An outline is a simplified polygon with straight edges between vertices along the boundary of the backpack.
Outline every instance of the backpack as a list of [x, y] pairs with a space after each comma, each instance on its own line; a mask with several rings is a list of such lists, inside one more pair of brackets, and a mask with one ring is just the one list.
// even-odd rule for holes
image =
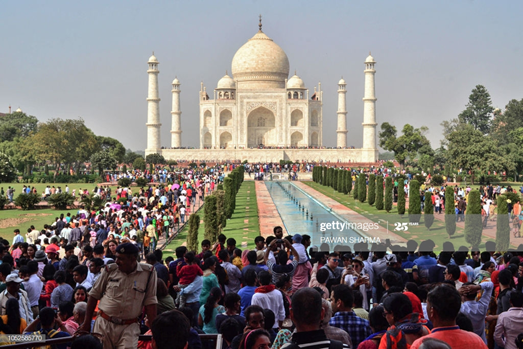
[[[47, 339], [51, 339], [55, 337], [55, 336], [60, 332], [54, 329], [52, 329], [48, 331], [44, 330], [33, 332], [33, 334], [39, 335], [44, 334], [46, 338]], [[57, 347], [54, 345], [44, 345], [43, 346], [35, 347], [32, 348], [36, 349], [54, 349]]]

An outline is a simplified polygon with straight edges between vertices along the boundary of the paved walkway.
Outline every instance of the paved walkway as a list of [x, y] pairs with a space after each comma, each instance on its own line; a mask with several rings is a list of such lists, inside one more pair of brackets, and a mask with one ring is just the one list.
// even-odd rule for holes
[[[376, 222], [352, 210], [335, 200], [323, 194], [307, 185], [297, 181], [293, 183], [326, 206], [332, 208], [332, 211], [346, 219], [352, 223], [358, 223], [367, 224]], [[386, 239], [390, 239], [392, 244], [399, 244], [406, 243], [407, 240], [391, 232], [385, 228], [380, 226], [380, 228], [370, 230], [364, 233], [369, 236], [379, 238], [381, 242], [385, 242]]]
[[268, 236], [273, 235], [273, 228], [276, 226], [282, 226], [284, 235], [287, 235], [286, 229], [276, 208], [264, 182], [260, 181], [255, 181], [256, 195], [257, 199], [260, 234], [264, 237]]

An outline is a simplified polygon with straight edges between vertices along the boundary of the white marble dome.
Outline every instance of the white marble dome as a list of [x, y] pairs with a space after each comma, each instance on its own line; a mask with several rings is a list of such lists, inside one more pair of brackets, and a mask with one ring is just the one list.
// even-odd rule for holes
[[158, 61], [154, 54], [154, 52], [152, 56], [151, 55], [148, 61], [148, 63], [158, 63]]
[[235, 84], [233, 79], [226, 73], [226, 75], [219, 80], [217, 85], [217, 89], [235, 89]]
[[290, 89], [301, 89], [305, 88], [305, 85], [302, 79], [298, 76], [297, 77], [296, 73], [288, 80], [287, 84], [287, 88]]
[[338, 83], [338, 85], [346, 85], [346, 81], [342, 78], [341, 78]]
[[290, 67], [288, 57], [281, 47], [260, 30], [246, 43], [237, 51], [232, 60], [232, 72], [234, 79], [238, 81], [238, 89], [241, 86], [245, 88], [285, 88], [285, 79], [288, 78]]
[[18, 110], [17, 108], [15, 112], [17, 112], [21, 113], [22, 111], [21, 107], [20, 109], [19, 107]]
[[180, 84], [178, 79], [177, 78], [176, 76], [172, 83], [172, 85], [176, 85]]
[[375, 63], [375, 61], [372, 55], [370, 53], [369, 56], [366, 58], [365, 63]]

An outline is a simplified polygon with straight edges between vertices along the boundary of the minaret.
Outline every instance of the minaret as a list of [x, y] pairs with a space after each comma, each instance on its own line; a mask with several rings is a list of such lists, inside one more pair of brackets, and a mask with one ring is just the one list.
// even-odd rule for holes
[[146, 155], [160, 152], [161, 145], [160, 134], [161, 125], [160, 121], [159, 104], [160, 101], [158, 87], [158, 76], [159, 72], [158, 67], [159, 62], [152, 52], [153, 54], [149, 59], [148, 64], [149, 68], [147, 72], [149, 76], [148, 92], [147, 103], [148, 101], [147, 126], [147, 144]]
[[347, 113], [346, 108], [346, 83], [342, 76], [338, 84], [338, 109], [337, 113], [338, 117], [337, 132], [337, 148], [345, 148], [347, 145], [347, 122], [346, 117]]
[[172, 89], [172, 109], [171, 113], [172, 117], [171, 143], [171, 147], [176, 148], [181, 148], [181, 121], [180, 98], [180, 85], [179, 81], [176, 77], [172, 83], [173, 88]]
[[376, 119], [375, 105], [376, 101], [375, 92], [375, 72], [374, 66], [376, 62], [369, 52], [369, 55], [365, 61], [365, 91], [363, 100], [364, 102], [363, 131], [363, 149], [369, 149], [376, 150], [376, 127], [377, 126]]

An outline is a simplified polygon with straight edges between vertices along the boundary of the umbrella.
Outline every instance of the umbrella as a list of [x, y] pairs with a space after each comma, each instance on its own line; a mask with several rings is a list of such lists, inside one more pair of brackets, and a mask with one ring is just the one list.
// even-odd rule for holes
[[179, 187], [181, 186], [177, 183], [176, 183], [174, 184], [173, 184], [171, 188], [174, 190], [175, 189], [181, 188]]

